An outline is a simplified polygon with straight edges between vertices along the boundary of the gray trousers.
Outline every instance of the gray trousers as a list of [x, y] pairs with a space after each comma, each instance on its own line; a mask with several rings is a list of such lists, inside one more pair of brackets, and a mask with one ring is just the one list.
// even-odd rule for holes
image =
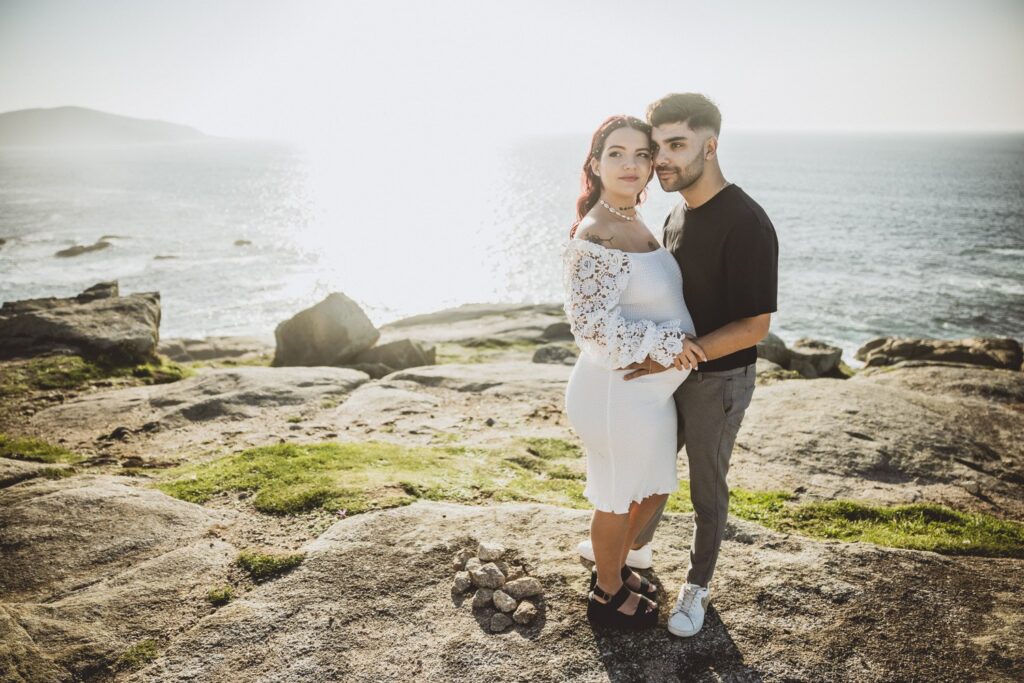
[[[716, 563], [728, 515], [729, 491], [726, 480], [732, 451], [740, 425], [753, 394], [756, 372], [754, 363], [744, 367], [719, 372], [692, 372], [674, 394], [678, 419], [677, 449], [685, 448], [688, 461], [691, 500], [694, 510], [694, 533], [691, 545], [687, 582], [704, 586], [709, 585]], [[635, 540], [637, 547], [650, 542], [661, 519], [665, 506], [664, 502]]]

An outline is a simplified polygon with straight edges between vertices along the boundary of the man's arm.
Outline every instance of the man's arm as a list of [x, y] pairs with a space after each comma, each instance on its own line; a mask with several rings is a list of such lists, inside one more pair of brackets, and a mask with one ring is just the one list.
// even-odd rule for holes
[[709, 361], [720, 358], [741, 350], [755, 346], [768, 335], [770, 325], [771, 313], [767, 313], [751, 317], [741, 318], [696, 339], [696, 343], [703, 349]]
[[695, 338], [687, 333], [683, 340], [683, 351], [675, 357], [673, 365], [663, 366], [648, 355], [643, 361], [634, 363], [620, 369], [634, 370], [623, 377], [627, 380], [644, 375], [658, 373], [674, 368], [678, 370], [687, 369], [695, 369], [699, 363], [709, 360], [702, 349], [695, 342]]
[[[739, 284], [726, 290], [725, 299], [730, 311], [740, 312], [769, 311], [765, 313], [739, 318], [703, 336], [688, 339], [682, 354], [676, 358], [676, 368], [695, 369], [697, 360], [714, 360], [754, 346], [768, 335], [771, 316], [776, 307], [778, 247], [774, 228], [769, 224], [754, 223], [746, 226], [745, 230], [734, 230], [727, 245], [726, 281]], [[647, 360], [643, 363], [630, 365], [628, 369], [634, 371], [624, 376], [626, 380], [669, 369]]]
[[[681, 362], [681, 367], [685, 369], [695, 369], [697, 360], [707, 361], [726, 356], [740, 350], [754, 346], [766, 337], [769, 331], [771, 314], [767, 313], [756, 316], [738, 319], [706, 335], [693, 339], [697, 347], [692, 353], [697, 354], [703, 353], [703, 357], [696, 355], [690, 356], [690, 360]], [[669, 369], [648, 358], [645, 362], [632, 364], [626, 368], [634, 371], [624, 376], [626, 380], [645, 375], [665, 371]]]

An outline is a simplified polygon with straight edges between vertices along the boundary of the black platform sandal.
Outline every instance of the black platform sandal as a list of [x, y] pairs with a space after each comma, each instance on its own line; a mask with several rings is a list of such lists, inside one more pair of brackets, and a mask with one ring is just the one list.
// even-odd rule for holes
[[[639, 601], [635, 610], [631, 615], [622, 612], [617, 609], [629, 598], [631, 591], [624, 583], [614, 596], [610, 595], [597, 585], [589, 597], [587, 615], [589, 620], [596, 625], [631, 629], [655, 626], [658, 620], [658, 605], [644, 596], [639, 596]], [[595, 599], [595, 594], [608, 602], [602, 603]]]
[[[630, 589], [655, 602], [657, 602], [659, 591], [648, 579], [640, 575], [640, 585], [639, 589]], [[620, 572], [621, 580], [625, 583], [634, 571], [625, 564]], [[597, 571], [595, 565], [592, 569], [590, 581], [590, 590], [593, 590], [597, 584]]]

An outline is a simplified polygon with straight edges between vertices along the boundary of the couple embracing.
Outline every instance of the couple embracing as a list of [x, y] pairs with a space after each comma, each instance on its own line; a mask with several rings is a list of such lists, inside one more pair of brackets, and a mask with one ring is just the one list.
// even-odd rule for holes
[[[566, 388], [566, 413], [586, 452], [587, 479], [584, 495], [594, 506], [590, 540], [579, 544], [580, 555], [594, 561], [587, 615], [594, 624], [628, 627], [655, 626], [661, 588], [632, 570], [652, 567], [650, 545], [669, 495], [677, 489], [676, 454], [685, 445], [695, 523], [687, 574], [666, 624], [670, 633], [689, 637], [701, 630], [728, 512], [729, 492], [726, 480], [733, 444], [755, 386], [756, 344], [768, 334], [771, 313], [776, 312], [778, 243], [774, 229], [764, 210], [738, 186], [725, 180], [717, 155], [722, 116], [715, 104], [701, 94], [670, 94], [647, 107], [647, 122], [628, 116], [612, 116], [596, 130], [583, 169], [583, 191], [577, 203], [577, 218], [563, 251], [565, 310], [580, 353]], [[683, 199], [664, 220], [661, 246], [636, 211], [655, 172], [664, 192], [679, 192]]]

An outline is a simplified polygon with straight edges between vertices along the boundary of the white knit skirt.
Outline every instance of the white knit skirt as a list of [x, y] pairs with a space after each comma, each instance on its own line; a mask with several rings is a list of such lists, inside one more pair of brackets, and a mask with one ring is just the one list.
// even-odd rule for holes
[[585, 446], [587, 477], [584, 495], [598, 510], [620, 514], [627, 513], [632, 502], [639, 502], [650, 495], [672, 493], [679, 487], [676, 466], [677, 417], [673, 394], [689, 374], [688, 370], [670, 370], [625, 381], [628, 370], [610, 370], [588, 359], [585, 353], [579, 356], [567, 384], [565, 402], [568, 420]]

